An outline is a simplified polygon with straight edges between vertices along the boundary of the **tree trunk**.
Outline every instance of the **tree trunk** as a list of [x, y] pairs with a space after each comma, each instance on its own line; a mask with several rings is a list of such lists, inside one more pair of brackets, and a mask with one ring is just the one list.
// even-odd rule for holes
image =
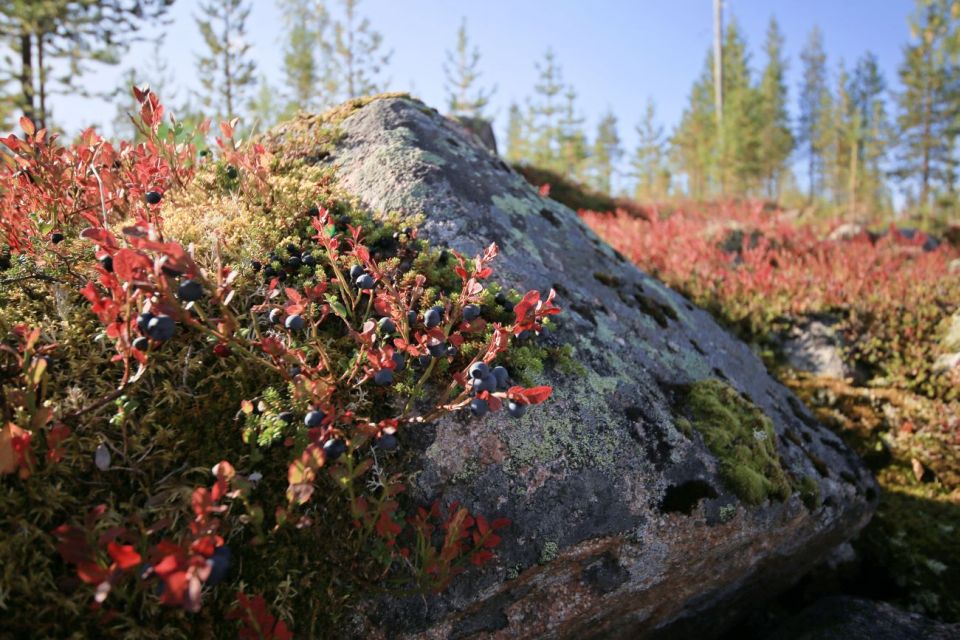
[[38, 68], [37, 72], [38, 80], [39, 97], [38, 128], [46, 128], [47, 124], [48, 116], [46, 104], [46, 72], [44, 64], [44, 34], [42, 31], [37, 33], [37, 64]]
[[35, 97], [33, 79], [32, 35], [28, 33], [22, 33], [20, 37], [21, 69], [20, 80], [23, 97], [23, 115], [32, 120], [36, 118], [35, 105]]

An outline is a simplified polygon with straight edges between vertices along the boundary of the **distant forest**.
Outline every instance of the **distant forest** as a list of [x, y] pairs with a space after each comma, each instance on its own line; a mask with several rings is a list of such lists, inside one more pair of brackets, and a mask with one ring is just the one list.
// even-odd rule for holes
[[[905, 207], [928, 225], [957, 217], [960, 116], [960, 0], [917, 0], [898, 72], [900, 90], [893, 93], [869, 50], [849, 68], [829, 61], [819, 30], [810, 31], [800, 57], [801, 86], [787, 87], [782, 33], [775, 19], [771, 19], [757, 65], [734, 16], [726, 15], [719, 45], [708, 50], [702, 74], [694, 81], [680, 123], [670, 132], [659, 123], [653, 100], [647, 103], [637, 127], [637, 148], [623, 149], [613, 113], [603, 115], [595, 132], [586, 131], [575, 88], [564, 81], [560, 63], [550, 49], [536, 65], [538, 79], [523, 102], [510, 104], [504, 153], [511, 161], [550, 170], [609, 193], [615, 173], [625, 167], [631, 196], [642, 201], [736, 197], [758, 198], [876, 221], [891, 214], [895, 185], [906, 193]], [[246, 34], [252, 0], [198, 0], [195, 20], [206, 50], [197, 60], [199, 83], [183, 96], [172, 94], [173, 74], [157, 51], [146, 63], [127, 70], [115, 96], [130, 96], [129, 85], [150, 83], [187, 126], [206, 117], [222, 120], [240, 116], [249, 130], [262, 129], [301, 110], [320, 110], [346, 99], [386, 90], [391, 51], [368, 17], [359, 12], [358, 0], [274, 0], [284, 22], [282, 72], [269, 81], [256, 64]], [[57, 128], [50, 101], [63, 92], [84, 93], [83, 78], [100, 64], [123, 64], [124, 54], [147, 26], [161, 25], [174, 0], [13, 0], [0, 4], [0, 37], [5, 50], [0, 69], [0, 127], [8, 131], [21, 113], [43, 126]], [[483, 118], [496, 87], [484, 85], [479, 73], [481, 53], [470, 41], [465, 21], [451, 40], [446, 60], [437, 62], [445, 73], [449, 113]], [[115, 135], [135, 135], [125, 114], [133, 108], [133, 97], [116, 98]], [[794, 99], [799, 117], [791, 121], [787, 108]], [[722, 64], [713, 64], [718, 49]]]

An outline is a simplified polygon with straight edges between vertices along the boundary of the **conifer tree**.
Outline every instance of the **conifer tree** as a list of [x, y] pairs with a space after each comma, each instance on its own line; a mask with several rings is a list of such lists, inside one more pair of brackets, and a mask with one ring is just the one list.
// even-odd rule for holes
[[562, 81], [562, 73], [551, 48], [545, 53], [543, 62], [535, 65], [540, 78], [534, 86], [535, 100], [529, 104], [529, 120], [531, 131], [531, 161], [537, 166], [548, 168], [555, 168], [557, 164], [556, 158], [559, 150], [560, 130], [560, 118], [564, 110], [563, 97], [565, 86]]
[[708, 196], [712, 189], [711, 180], [714, 170], [717, 133], [713, 99], [713, 58], [712, 53], [707, 56], [703, 71], [691, 90], [687, 106], [682, 115], [681, 120], [671, 138], [673, 159], [679, 170], [685, 176], [687, 194], [694, 199], [702, 199]]
[[529, 154], [527, 132], [528, 127], [526, 123], [524, 115], [520, 107], [515, 102], [510, 104], [508, 115], [507, 137], [506, 146], [506, 157], [510, 162], [517, 163], [524, 163], [529, 161]]
[[807, 172], [809, 195], [809, 202], [813, 200], [821, 181], [823, 158], [822, 140], [824, 107], [830, 105], [826, 66], [826, 55], [823, 48], [822, 36], [818, 27], [814, 27], [801, 54], [803, 80], [799, 91], [799, 116], [797, 140], [807, 159]]
[[201, 13], [195, 19], [207, 50], [197, 61], [199, 81], [202, 88], [201, 102], [217, 120], [228, 120], [238, 116], [242, 105], [246, 104], [249, 91], [254, 87], [256, 80], [254, 75], [255, 63], [250, 57], [251, 44], [246, 39], [246, 23], [252, 6], [243, 0], [201, 0], [199, 4]]
[[250, 126], [259, 131], [264, 131], [280, 121], [284, 109], [278, 98], [279, 93], [276, 87], [272, 86], [269, 80], [265, 75], [261, 75], [257, 83], [257, 90], [249, 104], [250, 120]]
[[591, 156], [592, 182], [594, 188], [609, 195], [612, 191], [612, 179], [614, 172], [614, 168], [622, 153], [617, 128], [617, 118], [609, 109], [599, 122]]
[[859, 169], [854, 197], [861, 210], [874, 214], [890, 206], [883, 166], [892, 134], [886, 108], [886, 84], [881, 72], [875, 55], [868, 51], [857, 63], [852, 78], [850, 91], [855, 109], [859, 115], [860, 134], [857, 153]]
[[476, 86], [480, 76], [478, 68], [480, 53], [476, 46], [471, 49], [466, 29], [466, 19], [463, 18], [457, 34], [457, 43], [454, 51], [447, 51], [447, 61], [444, 68], [448, 98], [448, 108], [451, 114], [483, 118], [485, 109], [495, 91], [495, 87], [488, 89]]
[[[49, 98], [53, 92], [90, 95], [79, 79], [90, 70], [89, 63], [117, 64], [129, 45], [140, 39], [140, 30], [144, 25], [155, 24], [167, 10], [174, 0], [140, 0], [134, 4], [127, 0], [7, 0], [0, 4], [0, 36], [16, 54], [18, 63], [1, 72], [0, 83], [13, 82], [19, 85], [19, 92], [13, 98], [15, 108], [31, 119], [40, 127], [49, 126], [50, 110]], [[55, 60], [67, 66], [63, 76], [52, 76], [52, 64]]]
[[340, 0], [345, 18], [334, 22], [334, 42], [325, 46], [335, 71], [336, 87], [339, 96], [345, 99], [355, 98], [383, 91], [387, 82], [381, 76], [393, 52], [382, 53], [383, 41], [382, 34], [373, 30], [368, 17], [359, 18], [357, 14], [358, 0]]
[[577, 93], [573, 88], [568, 86], [564, 93], [564, 100], [562, 112], [558, 122], [556, 146], [558, 150], [555, 159], [546, 161], [541, 165], [554, 170], [574, 180], [582, 182], [585, 177], [587, 160], [589, 155], [587, 138], [583, 129], [584, 117], [578, 113], [576, 106]]
[[747, 46], [734, 19], [728, 23], [724, 39], [722, 68], [723, 108], [722, 130], [718, 142], [716, 170], [716, 178], [722, 193], [747, 194], [758, 184], [761, 174], [759, 151], [759, 99], [757, 89], [752, 85]]
[[654, 101], [648, 98], [642, 120], [636, 127], [637, 146], [631, 161], [631, 176], [635, 179], [634, 198], [640, 200], [662, 201], [668, 194], [670, 186], [670, 173], [666, 162], [668, 150], [663, 127], [657, 123]]
[[284, 42], [282, 63], [287, 95], [286, 113], [311, 110], [319, 106], [320, 96], [324, 89], [322, 78], [322, 53], [321, 45], [324, 33], [329, 24], [329, 16], [322, 1], [314, 0], [276, 0], [281, 14], [285, 37]]
[[771, 18], [768, 28], [765, 47], [766, 63], [761, 77], [759, 89], [760, 108], [759, 151], [759, 161], [765, 184], [766, 196], [775, 199], [779, 197], [783, 176], [788, 170], [788, 160], [793, 150], [794, 142], [787, 111], [787, 87], [785, 81], [786, 64], [783, 58], [783, 36], [775, 19]]
[[899, 110], [897, 124], [900, 130], [901, 147], [896, 173], [899, 178], [915, 182], [919, 192], [918, 205], [925, 216], [932, 212], [934, 190], [951, 182], [955, 161], [955, 139], [957, 135], [957, 66], [950, 56], [956, 25], [947, 2], [918, 1], [918, 9], [911, 21], [912, 41], [904, 50], [904, 58], [898, 71], [903, 89], [897, 96]]

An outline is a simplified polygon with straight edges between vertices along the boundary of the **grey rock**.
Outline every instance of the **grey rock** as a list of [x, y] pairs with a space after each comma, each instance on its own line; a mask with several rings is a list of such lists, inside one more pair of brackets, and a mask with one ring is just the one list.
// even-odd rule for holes
[[834, 229], [827, 237], [828, 240], [833, 241], [846, 241], [854, 239], [864, 233], [864, 227], [855, 223], [843, 223]]
[[828, 319], [805, 318], [792, 326], [781, 339], [780, 348], [790, 367], [796, 370], [807, 372], [816, 376], [840, 379], [848, 377], [852, 372], [843, 359], [842, 342], [834, 326], [835, 322]]
[[475, 135], [486, 148], [497, 155], [498, 151], [496, 139], [491, 121], [484, 118], [459, 115], [460, 116], [451, 116], [451, 119], [458, 123], [471, 134]]
[[944, 624], [915, 613], [904, 611], [886, 603], [845, 596], [835, 596], [820, 600], [780, 625], [768, 638], [773, 640], [954, 640], [960, 637], [960, 624]]
[[[746, 611], [785, 588], [866, 523], [876, 506], [877, 485], [855, 454], [815, 420], [795, 396], [769, 376], [759, 358], [688, 300], [627, 262], [581, 222], [573, 211], [544, 197], [458, 125], [409, 98], [383, 98], [361, 108], [338, 125], [343, 136], [331, 158], [341, 186], [374, 211], [423, 212], [427, 220], [421, 231], [434, 242], [473, 256], [494, 240], [501, 247], [494, 278], [509, 287], [556, 291], [563, 314], [551, 339], [572, 345], [585, 375], [566, 375], [548, 368], [542, 381], [555, 387], [554, 398], [517, 420], [498, 414], [482, 420], [448, 417], [413, 437], [422, 439], [422, 467], [410, 491], [419, 500], [457, 500], [476, 513], [511, 519], [494, 566], [460, 576], [442, 595], [381, 602], [364, 632], [371, 637], [464, 638], [634, 638], [658, 634], [718, 635]], [[764, 411], [774, 423], [783, 465], [797, 478], [814, 477], [823, 503], [809, 510], [797, 496], [755, 507], [741, 504], [720, 479], [717, 462], [696, 433], [688, 440], [674, 422], [678, 386], [711, 377], [724, 379]], [[690, 495], [682, 510], [663, 508], [669, 491]]]

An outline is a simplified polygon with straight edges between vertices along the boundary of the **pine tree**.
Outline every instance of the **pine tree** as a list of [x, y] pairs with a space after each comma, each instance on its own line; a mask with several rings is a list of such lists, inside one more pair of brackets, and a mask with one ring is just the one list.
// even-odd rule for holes
[[471, 49], [466, 29], [466, 19], [463, 18], [457, 34], [456, 50], [447, 52], [447, 61], [444, 68], [448, 98], [448, 108], [451, 114], [473, 117], [484, 117], [483, 112], [495, 91], [495, 87], [488, 89], [476, 86], [480, 75], [478, 68], [480, 53], [477, 47]]
[[[0, 85], [12, 81], [19, 85], [19, 95], [12, 96], [13, 106], [41, 127], [49, 126], [50, 112], [49, 97], [55, 89], [62, 93], [90, 95], [79, 79], [90, 71], [89, 63], [117, 64], [129, 45], [138, 40], [140, 28], [161, 18], [171, 4], [171, 0], [141, 0], [135, 3], [123, 0], [7, 0], [0, 4], [0, 36], [17, 55], [19, 68], [11, 64], [6, 77], [0, 76]], [[51, 64], [54, 60], [67, 64], [67, 72], [58, 78], [51, 75]]]
[[915, 182], [918, 190], [917, 204], [924, 216], [929, 216], [933, 207], [932, 197], [937, 187], [951, 181], [955, 162], [955, 138], [957, 134], [957, 66], [950, 58], [954, 25], [946, 2], [918, 2], [918, 9], [911, 21], [912, 41], [904, 50], [904, 59], [898, 71], [903, 89], [897, 96], [899, 111], [897, 122], [900, 131], [901, 147], [896, 174], [901, 179]]
[[540, 78], [534, 87], [536, 100], [528, 105], [531, 133], [531, 162], [537, 166], [548, 168], [555, 167], [561, 131], [559, 121], [564, 109], [561, 99], [565, 90], [562, 80], [562, 73], [551, 48], [545, 53], [543, 62], [535, 65]]
[[576, 103], [577, 93], [572, 87], [568, 87], [564, 93], [564, 105], [558, 123], [556, 146], [557, 152], [553, 159], [541, 160], [543, 166], [554, 170], [574, 180], [582, 182], [585, 177], [587, 159], [589, 154], [587, 138], [583, 128], [585, 118], [577, 112]]
[[612, 193], [612, 180], [615, 166], [622, 153], [617, 128], [617, 118], [609, 109], [599, 122], [593, 146], [593, 152], [591, 158], [591, 173], [593, 188], [608, 194]]
[[708, 54], [703, 72], [691, 89], [687, 107], [684, 111], [680, 122], [671, 138], [671, 143], [673, 159], [679, 170], [685, 176], [687, 194], [696, 199], [702, 199], [708, 196], [712, 191], [711, 177], [714, 172], [717, 132], [713, 98], [713, 55]]
[[790, 127], [787, 109], [788, 90], [784, 78], [786, 67], [782, 52], [783, 38], [775, 18], [771, 18], [768, 28], [765, 49], [767, 60], [760, 80], [759, 93], [760, 102], [759, 161], [765, 184], [766, 195], [773, 199], [779, 198], [782, 178], [788, 170], [788, 160], [793, 150], [794, 140]]
[[670, 174], [666, 161], [668, 149], [663, 127], [657, 124], [655, 106], [652, 99], [648, 99], [642, 120], [636, 127], [637, 147], [631, 162], [631, 176], [635, 179], [634, 198], [640, 200], [661, 201], [668, 196], [670, 185]]
[[814, 27], [801, 54], [803, 77], [799, 95], [799, 118], [797, 136], [798, 145], [803, 148], [807, 161], [807, 172], [810, 203], [814, 200], [814, 195], [820, 186], [823, 160], [823, 150], [820, 145], [822, 137], [824, 107], [829, 104], [829, 92], [827, 83], [826, 60], [820, 28]]
[[246, 103], [247, 94], [255, 84], [255, 63], [249, 56], [251, 45], [246, 39], [246, 24], [251, 8], [244, 0], [201, 0], [199, 6], [202, 14], [195, 19], [208, 51], [197, 59], [199, 81], [203, 91], [201, 95], [202, 104], [219, 120], [228, 120], [238, 116], [242, 105]]
[[851, 82], [851, 93], [854, 106], [859, 115], [860, 135], [858, 142], [858, 163], [860, 168], [854, 197], [860, 209], [875, 214], [890, 207], [889, 193], [886, 184], [883, 165], [892, 134], [886, 108], [886, 83], [882, 75], [875, 55], [868, 52], [857, 62]]
[[759, 154], [760, 141], [758, 136], [759, 106], [758, 92], [752, 84], [747, 48], [736, 21], [730, 20], [726, 30], [723, 48], [722, 80], [723, 92], [723, 115], [717, 151], [716, 178], [722, 193], [747, 194], [758, 184], [761, 174]]
[[528, 125], [521, 109], [515, 102], [510, 104], [508, 119], [506, 153], [506, 158], [513, 163], [524, 163], [529, 162], [529, 141], [527, 135]]
[[344, 19], [334, 22], [334, 43], [325, 47], [336, 72], [336, 87], [339, 95], [347, 100], [383, 91], [386, 83], [380, 77], [393, 52], [382, 53], [383, 38], [379, 32], [374, 31], [368, 18], [364, 17], [358, 21], [357, 8], [360, 0], [341, 0], [344, 12]]

